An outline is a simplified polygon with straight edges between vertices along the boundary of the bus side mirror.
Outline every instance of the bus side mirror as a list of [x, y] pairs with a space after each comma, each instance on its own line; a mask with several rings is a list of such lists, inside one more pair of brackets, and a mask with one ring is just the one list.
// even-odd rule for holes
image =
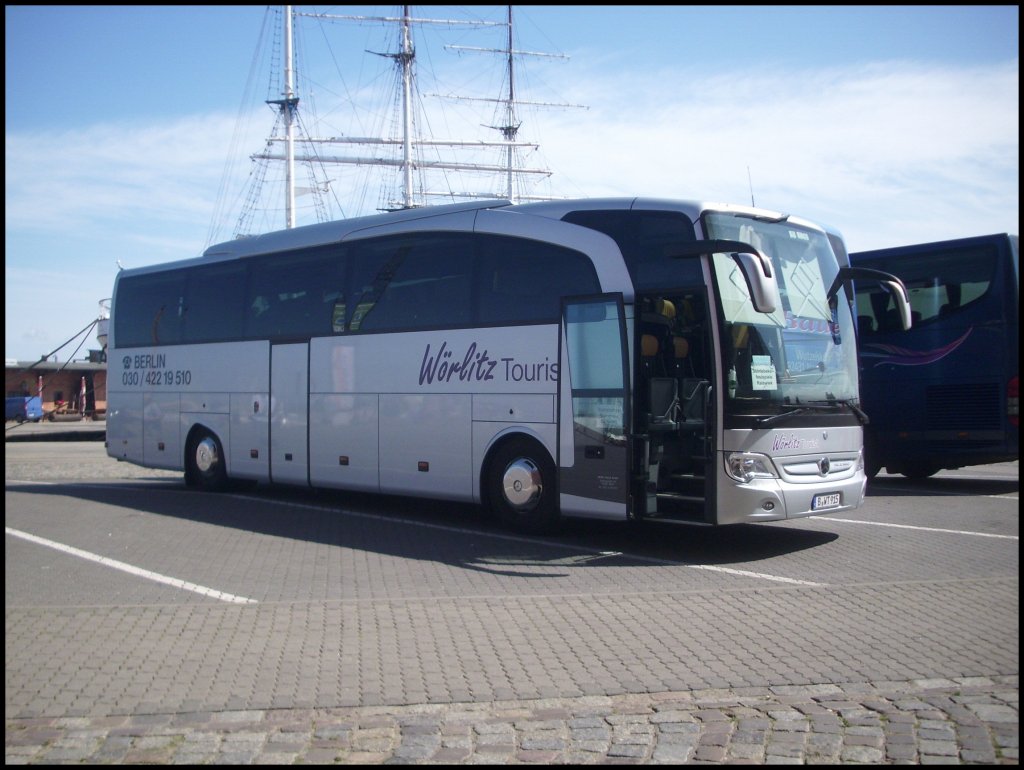
[[757, 312], [769, 314], [774, 313], [782, 305], [778, 282], [773, 270], [770, 260], [760, 254], [748, 252], [737, 252], [730, 255], [737, 264], [744, 277], [754, 307]]
[[911, 307], [908, 292], [903, 282], [895, 275], [871, 268], [853, 267], [841, 267], [827, 295], [830, 302], [837, 293], [840, 287], [852, 279], [862, 279], [878, 281], [883, 288], [889, 292], [899, 313], [903, 330], [909, 330], [912, 325]]
[[899, 312], [902, 328], [905, 331], [911, 329], [912, 325], [912, 311], [904, 284], [897, 279], [896, 282], [890, 281], [880, 281], [882, 287], [886, 289], [892, 296], [896, 307]]
[[743, 277], [756, 312], [770, 314], [783, 307], [777, 278], [774, 273], [771, 260], [762, 254], [752, 245], [741, 241], [713, 239], [711, 240], [676, 244], [673, 251], [669, 256], [673, 258], [684, 258], [707, 254], [728, 253], [737, 264]]

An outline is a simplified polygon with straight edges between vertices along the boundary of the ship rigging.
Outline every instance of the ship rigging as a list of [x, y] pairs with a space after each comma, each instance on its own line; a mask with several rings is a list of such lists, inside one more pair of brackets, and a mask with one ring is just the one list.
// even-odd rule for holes
[[[505, 199], [515, 202], [553, 198], [537, 190], [552, 174], [539, 160], [539, 144], [521, 139], [522, 108], [580, 107], [576, 105], [522, 100], [517, 91], [517, 61], [524, 57], [568, 58], [562, 55], [520, 49], [515, 46], [512, 6], [508, 6], [501, 21], [424, 18], [414, 14], [408, 5], [396, 16], [346, 15], [305, 12], [286, 5], [273, 16], [279, 23], [280, 91], [265, 101], [275, 112], [275, 125], [262, 151], [250, 155], [252, 165], [241, 212], [233, 227], [235, 238], [300, 224], [300, 216], [318, 222], [366, 213], [369, 208], [390, 211], [464, 199]], [[356, 133], [337, 131], [325, 136], [312, 136], [306, 125], [307, 106], [315, 107], [315, 102], [300, 97], [298, 84], [311, 82], [298, 77], [295, 30], [300, 23], [382, 25], [399, 32], [397, 44], [385, 52], [365, 52], [392, 61], [398, 98], [390, 100], [390, 127]], [[504, 72], [499, 96], [476, 96], [447, 92], [429, 94], [440, 102], [491, 104], [491, 119], [476, 125], [490, 132], [492, 137], [449, 139], [428, 128], [434, 121], [426, 111], [419, 91], [415, 31], [428, 27], [444, 29], [497, 29], [503, 34], [500, 47], [445, 44], [445, 49], [461, 54], [500, 55]], [[376, 204], [366, 204], [366, 191], [347, 205], [338, 196], [342, 185], [349, 192], [356, 186], [376, 191]], [[355, 185], [334, 178], [345, 167], [359, 167], [366, 172]], [[271, 168], [283, 168], [283, 178], [271, 176]], [[316, 131], [330, 122], [313, 120]], [[284, 186], [283, 199], [270, 189]], [[211, 226], [210, 241], [216, 240], [215, 225]], [[297, 179], [300, 171], [306, 174], [302, 183]]]

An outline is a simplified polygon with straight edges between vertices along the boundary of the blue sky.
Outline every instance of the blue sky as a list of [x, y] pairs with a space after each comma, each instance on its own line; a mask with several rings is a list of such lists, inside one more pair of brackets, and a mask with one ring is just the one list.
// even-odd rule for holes
[[[523, 108], [521, 138], [540, 143], [526, 163], [553, 172], [536, 193], [564, 197], [639, 195], [750, 203], [807, 217], [840, 228], [851, 251], [1019, 229], [1019, 10], [1018, 6], [828, 7], [516, 6], [515, 48], [569, 57], [523, 57], [516, 69], [517, 92], [522, 99], [584, 107]], [[260, 151], [274, 121], [263, 100], [274, 97], [268, 39], [278, 12], [263, 6], [219, 7], [5, 7], [6, 110], [5, 357], [28, 361], [55, 349], [97, 316], [99, 300], [110, 295], [117, 264], [138, 266], [198, 255], [209, 243], [232, 238], [251, 168], [250, 154]], [[311, 135], [361, 135], [389, 129], [392, 65], [364, 51], [394, 51], [395, 25], [349, 21], [324, 25], [297, 19], [301, 109]], [[497, 138], [480, 127], [494, 120], [438, 93], [496, 97], [504, 85], [500, 61], [495, 55], [444, 50], [443, 45], [501, 46], [502, 28], [423, 24], [415, 27], [422, 132], [447, 138]], [[335, 217], [374, 213], [386, 175], [377, 167], [333, 167], [330, 202]], [[413, 6], [416, 18], [503, 21], [505, 6]], [[398, 6], [302, 6], [302, 11], [393, 17]], [[268, 210], [256, 229], [283, 227]], [[313, 214], [304, 196], [300, 224]], [[72, 354], [78, 341], [58, 353], [60, 361]], [[93, 337], [76, 356], [98, 346]]]

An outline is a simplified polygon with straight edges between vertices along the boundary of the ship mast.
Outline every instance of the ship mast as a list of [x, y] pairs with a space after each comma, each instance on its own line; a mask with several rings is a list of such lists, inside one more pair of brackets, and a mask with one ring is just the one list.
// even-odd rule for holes
[[285, 6], [285, 50], [284, 54], [285, 90], [284, 109], [288, 113], [285, 117], [287, 158], [286, 165], [287, 196], [286, 203], [286, 228], [293, 228], [295, 223], [294, 136], [295, 111], [298, 104], [298, 99], [294, 94], [293, 69], [294, 63], [292, 45], [293, 40], [292, 29], [293, 20], [290, 6]]
[[[504, 177], [503, 193], [419, 190], [418, 195], [473, 198], [505, 198], [512, 201], [544, 199], [517, 193], [516, 180], [523, 175], [550, 176], [548, 169], [522, 167], [517, 162], [520, 148], [538, 149], [536, 144], [518, 141], [520, 123], [516, 113], [516, 104], [542, 104], [516, 101], [514, 58], [519, 55], [568, 57], [558, 55], [513, 50], [512, 6], [508, 7], [506, 22], [413, 18], [410, 6], [404, 5], [400, 17], [335, 15], [295, 11], [292, 6], [285, 6], [284, 63], [284, 87], [281, 99], [267, 101], [279, 109], [284, 136], [270, 136], [265, 151], [249, 156], [255, 161], [284, 161], [286, 166], [286, 228], [295, 227], [295, 163], [304, 163], [323, 167], [329, 164], [398, 167], [401, 178], [401, 191], [398, 200], [386, 203], [385, 210], [409, 209], [427, 204], [418, 201], [414, 177], [417, 172], [453, 170], [499, 174]], [[304, 137], [300, 141], [304, 149], [296, 150], [295, 128], [298, 123], [298, 98], [294, 84], [293, 18], [300, 16], [326, 20], [397, 23], [400, 27], [400, 50], [392, 53], [368, 52], [394, 60], [401, 74], [401, 136], [397, 138], [348, 136]], [[416, 57], [412, 31], [413, 25], [507, 26], [507, 46], [502, 49], [472, 48], [464, 46], [445, 46], [454, 49], [499, 53], [507, 59], [508, 94], [499, 99], [484, 99], [450, 95], [445, 98], [504, 103], [501, 126], [490, 126], [501, 133], [502, 141], [449, 140], [441, 138], [417, 139], [415, 135], [414, 104], [414, 69]], [[505, 158], [501, 164], [473, 163], [455, 160], [425, 159], [419, 151], [425, 148], [478, 149], [499, 147]], [[388, 147], [401, 148], [399, 157], [382, 157], [372, 152], [345, 154], [324, 154], [323, 149], [337, 146]], [[274, 143], [284, 143], [283, 152], [271, 148]], [[576, 106], [544, 104], [540, 106]]]
[[403, 199], [403, 208], [411, 208], [413, 204], [413, 181], [412, 172], [413, 168], [412, 147], [412, 66], [415, 56], [412, 45], [410, 26], [410, 7], [406, 4], [403, 8], [402, 28], [402, 50], [397, 56], [402, 72], [403, 100]]
[[[510, 143], [514, 142], [518, 133], [519, 125], [516, 121], [515, 109], [513, 42], [512, 7], [508, 6], [508, 33], [507, 56], [508, 80], [509, 86], [506, 106], [507, 112], [507, 118], [505, 126], [501, 128], [504, 138]], [[513, 173], [514, 159], [514, 152], [511, 143], [507, 150], [507, 198], [515, 204], [514, 177]]]
[[295, 93], [294, 84], [293, 33], [292, 29], [293, 19], [292, 5], [284, 6], [284, 23], [285, 27], [283, 57], [284, 84], [283, 98], [266, 102], [278, 107], [285, 129], [285, 195], [286, 228], [290, 229], [295, 227], [295, 179], [294, 170], [295, 166], [294, 137], [299, 99]]
[[[529, 200], [549, 200], [542, 196], [533, 196], [517, 191], [515, 182], [522, 174], [542, 174], [549, 177], [551, 171], [519, 167], [517, 153], [520, 148], [538, 149], [536, 144], [516, 141], [521, 124], [516, 111], [517, 105], [566, 108], [587, 108], [581, 105], [526, 101], [516, 99], [514, 62], [516, 56], [528, 56], [567, 59], [566, 55], [515, 49], [513, 41], [513, 15], [511, 4], [507, 9], [507, 43], [505, 49], [494, 49], [457, 45], [445, 46], [453, 50], [502, 54], [506, 60], [508, 87], [507, 96], [499, 99], [448, 95], [444, 98], [457, 100], [498, 102], [503, 105], [504, 117], [503, 125], [488, 127], [500, 132], [505, 141], [492, 144], [503, 148], [505, 155], [504, 173], [506, 181], [504, 196], [513, 203]], [[486, 197], [469, 193], [469, 197]]]

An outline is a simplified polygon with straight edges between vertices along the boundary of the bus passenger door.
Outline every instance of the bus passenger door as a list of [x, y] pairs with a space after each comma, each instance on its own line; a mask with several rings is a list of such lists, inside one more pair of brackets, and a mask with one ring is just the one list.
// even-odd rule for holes
[[272, 345], [271, 349], [270, 471], [271, 482], [308, 485], [308, 403], [309, 381], [309, 345], [305, 343]]
[[629, 490], [627, 401], [629, 380], [627, 340], [622, 295], [610, 294], [594, 298], [567, 300], [563, 303], [562, 317], [559, 389], [559, 487], [561, 512], [571, 515], [615, 519], [626, 519]]

